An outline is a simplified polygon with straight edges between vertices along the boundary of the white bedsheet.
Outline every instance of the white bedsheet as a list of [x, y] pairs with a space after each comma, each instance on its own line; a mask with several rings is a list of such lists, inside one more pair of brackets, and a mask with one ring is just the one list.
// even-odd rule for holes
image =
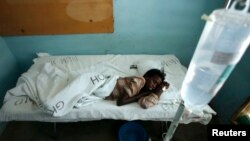
[[[181, 83], [185, 75], [185, 69], [174, 55], [85, 55], [81, 56], [47, 56], [34, 59], [34, 63], [26, 74], [30, 74], [32, 71], [42, 70], [45, 64], [47, 63], [57, 68], [64, 73], [72, 75], [73, 77], [78, 76], [95, 64], [104, 62], [109, 64], [109, 69], [102, 67], [104, 69], [99, 68], [97, 72], [103, 72], [103, 70], [108, 70], [114, 74], [120, 76], [125, 76], [138, 75], [137, 70], [130, 67], [135, 65], [142, 60], [159, 61], [163, 64], [163, 67], [166, 74], [166, 79], [170, 84], [170, 88], [161, 95], [160, 102], [155, 106], [148, 109], [143, 109], [136, 103], [126, 105], [119, 107], [114, 101], [102, 100], [83, 106], [78, 109], [74, 109], [64, 112], [62, 117], [56, 117], [43, 111], [38, 105], [36, 101], [28, 94], [23, 93], [20, 91], [8, 91], [5, 98], [3, 106], [0, 111], [0, 121], [23, 120], [57, 122], [66, 122], [83, 121], [105, 119], [139, 120], [171, 121], [172, 121], [181, 100], [179, 92], [181, 85]], [[188, 111], [184, 112], [181, 123], [198, 122], [205, 124], [209, 122], [215, 113], [208, 105], [206, 108], [198, 113], [189, 113]], [[21, 81], [20, 81], [14, 89], [19, 87]], [[43, 91], [49, 91], [46, 87]]]
[[116, 71], [112, 71], [108, 64], [104, 63], [97, 66], [92, 66], [82, 71], [82, 73], [77, 75], [74, 73], [64, 72], [55, 66], [51, 65], [51, 63], [45, 63], [41, 69], [31, 70], [29, 72], [22, 74], [18, 81], [17, 87], [12, 89], [7, 92], [5, 100], [7, 100], [14, 96], [18, 97], [24, 95], [28, 96], [40, 109], [54, 116], [62, 116], [66, 114], [71, 111], [75, 107], [79, 107], [90, 104], [93, 102], [97, 102], [108, 96], [112, 91], [116, 85], [116, 81], [119, 76], [114, 73]]

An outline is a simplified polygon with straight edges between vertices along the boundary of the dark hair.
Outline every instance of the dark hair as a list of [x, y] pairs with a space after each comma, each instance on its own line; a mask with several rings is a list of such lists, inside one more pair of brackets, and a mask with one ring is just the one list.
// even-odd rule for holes
[[147, 76], [152, 76], [156, 75], [160, 77], [162, 80], [163, 82], [165, 79], [166, 74], [162, 71], [157, 69], [151, 69], [145, 73], [144, 76], [144, 77]]

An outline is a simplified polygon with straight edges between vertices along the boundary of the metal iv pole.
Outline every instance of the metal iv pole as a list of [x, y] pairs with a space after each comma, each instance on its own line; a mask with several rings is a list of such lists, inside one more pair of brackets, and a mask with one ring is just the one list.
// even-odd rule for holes
[[170, 126], [165, 137], [164, 136], [164, 141], [170, 141], [170, 140], [172, 137], [178, 125], [183, 114], [185, 108], [184, 103], [182, 100], [181, 102], [176, 113], [174, 118], [170, 125]]

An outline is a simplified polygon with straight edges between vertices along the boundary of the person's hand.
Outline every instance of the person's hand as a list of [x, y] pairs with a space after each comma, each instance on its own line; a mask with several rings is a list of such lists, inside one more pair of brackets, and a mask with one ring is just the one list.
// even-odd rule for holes
[[161, 93], [167, 89], [169, 88], [169, 83], [167, 82], [163, 82], [159, 85], [158, 86], [155, 91], [157, 93]]
[[163, 81], [160, 86], [163, 91], [164, 91], [169, 88], [169, 83], [164, 81]]

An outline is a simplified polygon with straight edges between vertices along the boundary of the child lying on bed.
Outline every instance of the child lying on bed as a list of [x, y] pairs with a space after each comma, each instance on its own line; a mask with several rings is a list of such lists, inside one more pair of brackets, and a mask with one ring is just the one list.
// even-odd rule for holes
[[151, 69], [144, 74], [143, 77], [133, 76], [135, 77], [128, 77], [120, 78], [118, 79], [115, 87], [111, 94], [107, 97], [104, 99], [111, 100], [117, 100], [117, 105], [120, 106], [134, 102], [138, 101], [139, 105], [143, 108], [148, 108], [154, 106], [158, 102], [163, 91], [169, 87], [169, 83], [165, 82], [164, 81], [165, 77], [164, 73], [157, 69]]

